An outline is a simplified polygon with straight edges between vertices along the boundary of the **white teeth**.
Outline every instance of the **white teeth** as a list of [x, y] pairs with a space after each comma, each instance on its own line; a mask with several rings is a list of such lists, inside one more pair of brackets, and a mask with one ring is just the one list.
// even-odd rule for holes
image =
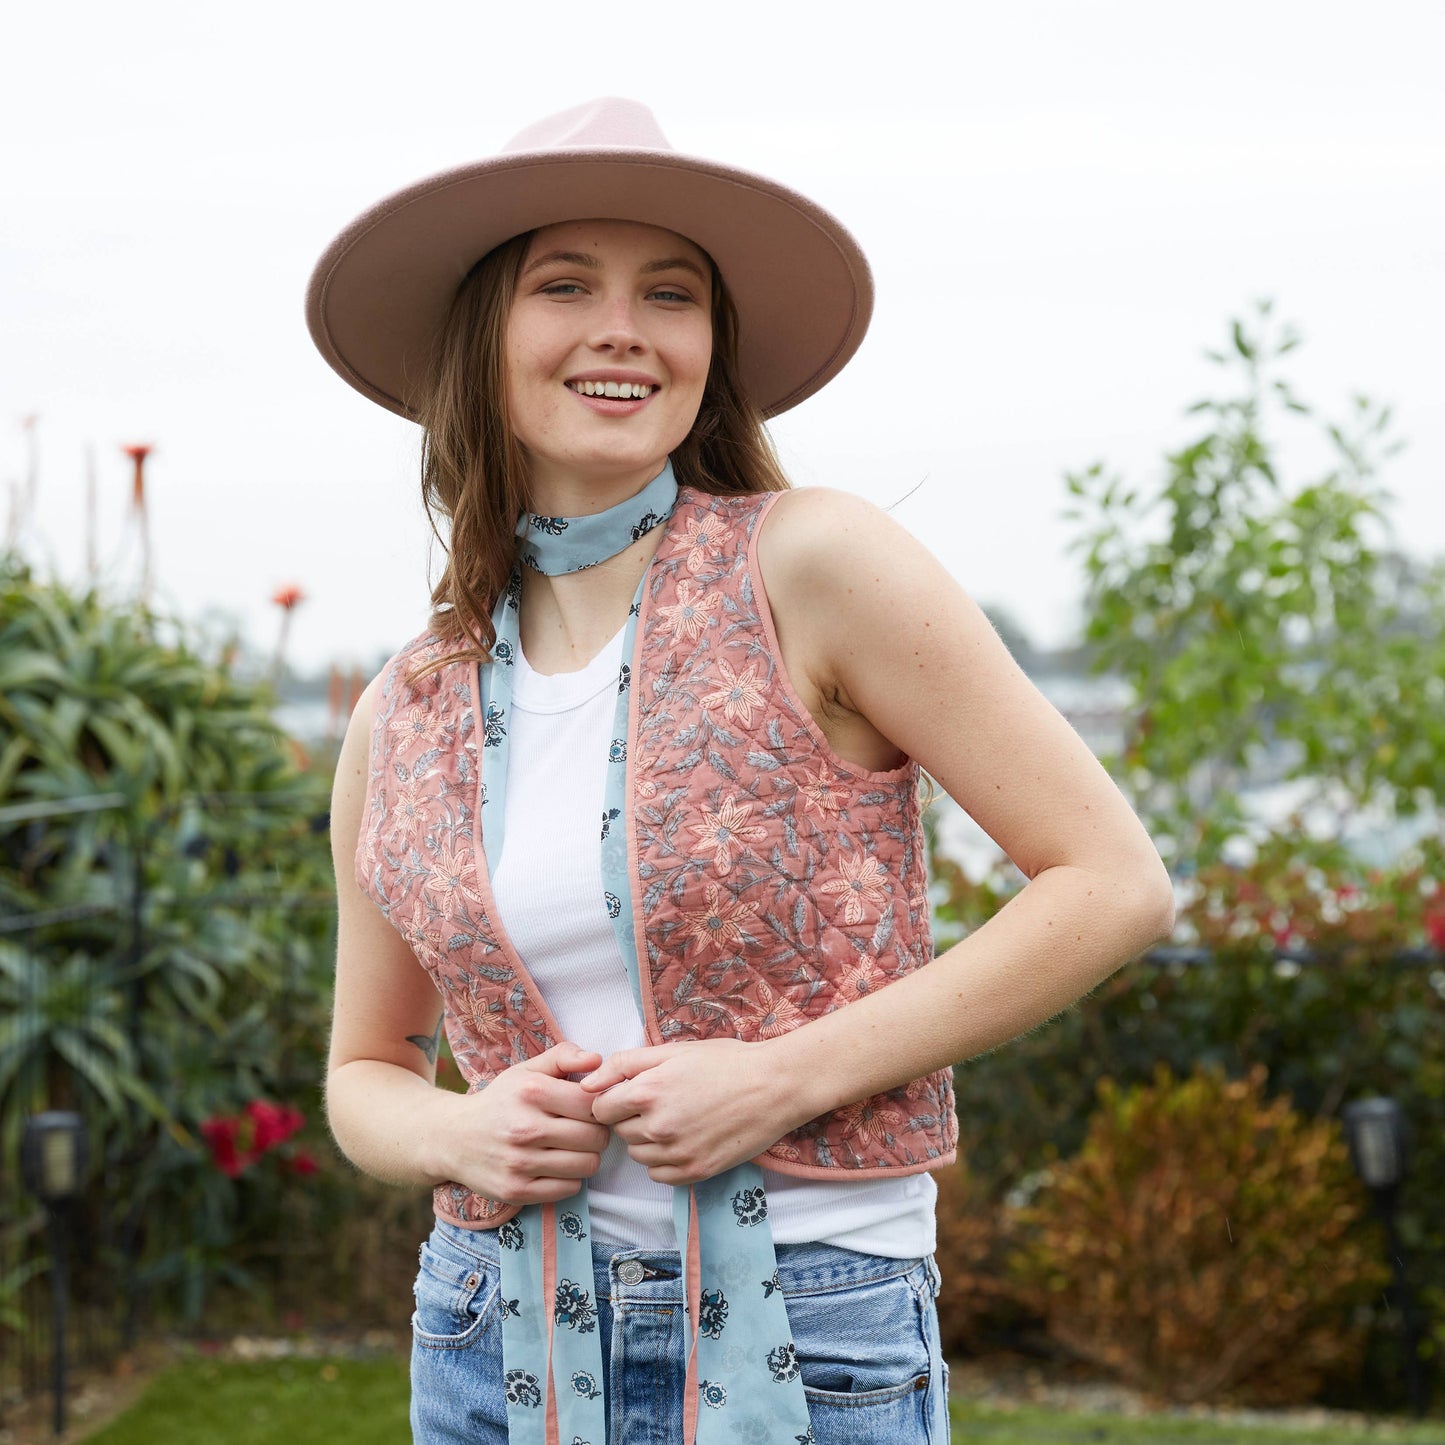
[[586, 395], [622, 399], [640, 399], [650, 395], [653, 388], [650, 384], [608, 381], [582, 381], [568, 384], [571, 388]]

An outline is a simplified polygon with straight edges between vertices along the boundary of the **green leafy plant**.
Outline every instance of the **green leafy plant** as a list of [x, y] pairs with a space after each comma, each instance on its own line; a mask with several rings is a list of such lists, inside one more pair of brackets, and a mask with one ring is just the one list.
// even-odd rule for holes
[[[1445, 752], [1445, 606], [1440, 565], [1404, 557], [1393, 540], [1381, 471], [1395, 449], [1387, 410], [1357, 400], [1343, 423], [1322, 422], [1282, 375], [1298, 342], [1264, 307], [1230, 327], [1215, 397], [1190, 408], [1192, 434], [1152, 478], [1127, 483], [1101, 462], [1068, 477], [1071, 511], [1086, 575], [1087, 645], [1097, 666], [1128, 683], [1123, 746], [1109, 765], [1159, 843], [1176, 879], [1180, 917], [1169, 960], [1128, 966], [1048, 1026], [957, 1071], [972, 1138], [969, 1166], [984, 1194], [998, 1198], [1082, 1147], [1093, 1098], [1078, 1082], [1111, 1076], [1122, 1088], [1147, 1083], [1161, 1062], [1182, 1076], [1202, 1061], [1240, 1078], [1259, 1065], [1304, 1115], [1327, 1121], [1350, 1099], [1377, 1092], [1397, 1099], [1414, 1128], [1415, 1148], [1401, 1200], [1400, 1232], [1431, 1323], [1427, 1352], [1445, 1358], [1445, 1236], [1434, 1183], [1445, 1176], [1445, 851], [1438, 823], [1440, 758]], [[991, 917], [1024, 881], [1005, 861], [981, 877], [935, 857], [934, 902], [940, 940], [961, 936]], [[1397, 1320], [1377, 1302], [1371, 1306], [1378, 1404], [1398, 1369]], [[1299, 812], [1269, 825], [1250, 813], [1251, 786], [1290, 779]], [[1390, 862], [1365, 861], [1345, 837], [1390, 826], [1410, 844]], [[1325, 456], [1307, 475], [1287, 469], [1279, 440], [1291, 431], [1291, 456]], [[1349, 1398], [1349, 1385], [1331, 1381], [1335, 1399]]]
[[[25, 1116], [41, 1108], [78, 1107], [90, 1125], [92, 1161], [108, 1188], [86, 1194], [92, 1237], [138, 1243], [147, 1269], [194, 1312], [215, 1280], [241, 1279], [260, 1245], [235, 1207], [236, 1183], [215, 1172], [200, 1130], [202, 1122], [260, 1097], [304, 1099], [309, 1112], [322, 1075], [334, 941], [331, 871], [326, 832], [329, 786], [275, 722], [273, 693], [197, 653], [181, 628], [147, 611], [39, 580], [13, 558], [0, 560], [0, 913], [9, 925], [0, 943], [0, 1141], [12, 1152]], [[249, 1216], [258, 1218], [291, 1184], [268, 1174], [245, 1182]], [[186, 1256], [190, 1224], [210, 1220], [207, 1250]], [[0, 1196], [7, 1205], [19, 1182], [6, 1177]]]
[[125, 1031], [122, 1001], [116, 992], [94, 993], [94, 961], [79, 952], [51, 962], [17, 947], [0, 945], [0, 1150], [16, 1158], [24, 1118], [45, 1108], [86, 1108], [93, 1118], [125, 1129], [140, 1115], [163, 1122], [168, 1113], [155, 1092], [139, 1072], [135, 1051]]
[[[1098, 666], [1131, 684], [1136, 697], [1117, 774], [1162, 838], [1171, 864], [1211, 862], [1245, 827], [1239, 791], [1261, 767], [1314, 785], [1313, 803], [1339, 823], [1371, 804], [1403, 817], [1437, 801], [1445, 738], [1445, 570], [1411, 561], [1390, 542], [1386, 496], [1376, 479], [1380, 464], [1396, 452], [1389, 410], [1358, 396], [1348, 420], [1317, 425], [1313, 411], [1275, 371], [1300, 337], [1275, 323], [1265, 302], [1251, 320], [1232, 323], [1230, 347], [1212, 358], [1239, 379], [1231, 395], [1202, 400], [1189, 409], [1205, 424], [1194, 440], [1168, 456], [1164, 475], [1155, 489], [1130, 486], [1099, 462], [1066, 478], [1086, 577], [1087, 638]], [[1273, 432], [1288, 417], [1308, 424], [1330, 453], [1324, 472], [1301, 483], [1287, 483], [1279, 469]]]

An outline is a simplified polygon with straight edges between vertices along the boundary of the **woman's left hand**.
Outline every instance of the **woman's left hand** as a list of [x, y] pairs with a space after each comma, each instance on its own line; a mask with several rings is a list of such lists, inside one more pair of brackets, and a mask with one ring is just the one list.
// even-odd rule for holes
[[714, 1039], [625, 1050], [611, 1055], [598, 1070], [581, 1080], [582, 1089], [594, 1094], [593, 1117], [611, 1128], [626, 1143], [630, 1157], [647, 1167], [650, 1179], [667, 1185], [685, 1185], [709, 1178], [759, 1154], [805, 1120], [796, 1116], [798, 1100], [761, 1058], [767, 1044], [728, 1039]]

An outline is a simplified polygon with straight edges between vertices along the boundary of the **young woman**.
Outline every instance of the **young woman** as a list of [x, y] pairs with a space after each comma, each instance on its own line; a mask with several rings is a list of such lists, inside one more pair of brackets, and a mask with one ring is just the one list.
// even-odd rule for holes
[[[957, 1132], [949, 1068], [1047, 1019], [1171, 927], [1172, 893], [1155, 851], [1122, 798], [1073, 732], [1021, 674], [978, 609], [914, 539], [862, 500], [823, 489], [788, 491], [761, 424], [830, 380], [860, 343], [872, 303], [866, 263], [833, 217], [765, 178], [673, 153], [643, 106], [604, 100], [533, 126], [499, 157], [419, 183], [366, 213], [327, 250], [312, 281], [308, 319], [324, 355], [362, 393], [424, 425], [424, 496], [449, 524], [449, 550], [428, 629], [390, 660], [356, 708], [337, 769], [333, 818], [341, 929], [327, 1106], [339, 1146], [364, 1171], [401, 1184], [434, 1186], [437, 1225], [421, 1251], [414, 1322], [412, 1423], [417, 1441], [911, 1442], [947, 1439], [946, 1370], [938, 1344], [931, 1170], [953, 1161]], [[918, 798], [921, 767], [989, 831], [1031, 881], [985, 928], [933, 958]], [[442, 1027], [469, 1093], [433, 1087]]]

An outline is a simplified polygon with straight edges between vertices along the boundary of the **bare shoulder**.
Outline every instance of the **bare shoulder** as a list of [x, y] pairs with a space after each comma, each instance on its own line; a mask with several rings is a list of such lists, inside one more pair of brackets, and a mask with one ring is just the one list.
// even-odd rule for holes
[[766, 515], [758, 543], [764, 564], [779, 574], [780, 580], [798, 568], [815, 574], [845, 572], [849, 563], [866, 559], [880, 547], [918, 545], [905, 530], [876, 505], [854, 494], [828, 487], [805, 487], [782, 493]]
[[923, 543], [878, 506], [856, 495], [830, 488], [812, 487], [784, 493], [765, 519], [758, 543], [759, 562], [774, 609], [793, 613], [810, 628], [837, 661], [839, 647], [850, 653], [865, 637], [856, 630], [860, 618], [872, 619], [895, 635], [899, 627], [922, 629], [930, 625], [929, 614], [945, 592], [961, 604], [961, 612], [951, 619], [955, 628], [971, 633], [987, 624], [967, 606], [961, 587]]
[[362, 692], [353, 711], [338, 755], [332, 793], [332, 834], [334, 849], [354, 850], [360, 827], [369, 774], [370, 741], [378, 702], [387, 669], [383, 669]]

